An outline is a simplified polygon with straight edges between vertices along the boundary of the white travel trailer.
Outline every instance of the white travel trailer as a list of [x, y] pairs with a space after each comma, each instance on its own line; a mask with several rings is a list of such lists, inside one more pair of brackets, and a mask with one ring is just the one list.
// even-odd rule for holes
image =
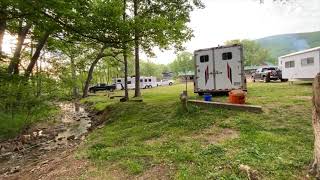
[[247, 90], [246, 81], [244, 72], [243, 55], [243, 49], [241, 45], [232, 45], [230, 46], [221, 46], [212, 48], [196, 50], [194, 53], [195, 69], [194, 92], [203, 95], [204, 93], [227, 92], [236, 89]]
[[[157, 80], [156, 82], [156, 77], [152, 77], [153, 76], [149, 77], [140, 77], [140, 88], [150, 88], [157, 87], [158, 85]], [[124, 89], [124, 78], [118, 78], [114, 79], [114, 81], [115, 85], [116, 83], [116, 88], [121, 90]], [[128, 84], [128, 89], [134, 89], [135, 87], [135, 77], [128, 77], [128, 81], [127, 86]]]
[[309, 81], [313, 79], [316, 75], [316, 74], [320, 72], [320, 65], [319, 61], [320, 55], [320, 47], [310, 49], [293, 53], [279, 57], [278, 61], [279, 67], [282, 71], [282, 78], [284, 79], [288, 79], [291, 81], [299, 80], [304, 81]]

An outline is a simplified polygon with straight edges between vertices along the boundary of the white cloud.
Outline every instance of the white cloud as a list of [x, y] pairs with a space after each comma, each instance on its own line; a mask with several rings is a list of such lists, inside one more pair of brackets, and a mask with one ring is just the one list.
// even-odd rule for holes
[[[185, 44], [188, 51], [192, 52], [197, 49], [217, 46], [218, 44], [222, 45], [225, 41], [233, 39], [255, 39], [267, 36], [279, 34], [315, 31], [320, 30], [320, 0], [296, 0], [292, 3], [284, 5], [279, 3], [273, 3], [273, 0], [265, 0], [265, 4], [260, 4], [255, 0], [202, 0], [206, 5], [205, 9], [197, 10], [191, 14], [191, 21], [190, 26], [194, 31], [195, 38]], [[175, 56], [174, 51], [166, 51], [164, 52], [156, 51], [157, 58], [152, 58], [154, 62], [166, 64], [172, 61]]]

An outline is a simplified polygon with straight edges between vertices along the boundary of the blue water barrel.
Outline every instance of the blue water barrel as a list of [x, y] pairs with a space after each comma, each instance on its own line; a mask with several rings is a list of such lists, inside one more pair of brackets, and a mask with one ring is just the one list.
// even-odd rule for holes
[[212, 101], [212, 95], [210, 94], [206, 94], [202, 97], [204, 97], [204, 101]]

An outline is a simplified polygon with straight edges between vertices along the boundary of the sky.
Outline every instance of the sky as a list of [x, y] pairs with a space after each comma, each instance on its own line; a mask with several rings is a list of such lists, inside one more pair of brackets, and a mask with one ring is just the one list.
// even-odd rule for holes
[[[192, 52], [197, 49], [213, 47], [224, 44], [225, 41], [235, 39], [256, 39], [273, 35], [292, 33], [320, 31], [320, 0], [293, 0], [293, 2], [288, 4], [274, 3], [273, 0], [265, 0], [264, 4], [260, 4], [258, 0], [202, 0], [206, 7], [202, 9], [195, 10], [191, 15], [191, 21], [189, 25], [194, 31], [194, 36], [190, 41], [185, 43], [186, 51]], [[152, 58], [149, 58], [142, 54], [142, 59], [149, 59], [153, 62], [163, 64], [167, 64], [173, 61], [176, 56], [175, 52], [173, 50], [161, 52], [160, 50], [155, 50], [156, 57]]]
[[[189, 41], [185, 43], [186, 51], [193, 52], [198, 49], [213, 47], [224, 44], [225, 41], [235, 39], [256, 39], [273, 35], [304, 32], [320, 31], [320, 0], [289, 0], [293, 2], [288, 4], [275, 3], [271, 0], [264, 0], [264, 4], [259, 4], [260, 0], [202, 0], [206, 7], [203, 9], [197, 9], [191, 13], [191, 21], [188, 26], [194, 30], [194, 37]], [[141, 55], [141, 59], [150, 60], [153, 62], [161, 64], [167, 64], [171, 62], [175, 59], [176, 55], [173, 50], [165, 51], [155, 50], [156, 57], [147, 57], [142, 51]], [[10, 36], [7, 34], [5, 38], [8, 41], [4, 41], [4, 52], [10, 52], [15, 45], [15, 37]]]

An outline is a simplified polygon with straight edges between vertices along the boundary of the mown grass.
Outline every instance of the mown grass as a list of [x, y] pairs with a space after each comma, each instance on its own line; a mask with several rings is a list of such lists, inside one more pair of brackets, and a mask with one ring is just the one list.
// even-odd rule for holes
[[[95, 108], [100, 109], [107, 107], [109, 113], [106, 118], [108, 122], [106, 126], [90, 134], [84, 149], [81, 150], [81, 154], [102, 166], [119, 168], [131, 177], [142, 175], [154, 166], [159, 165], [170, 167], [170, 173], [173, 179], [247, 179], [246, 174], [239, 170], [239, 164], [245, 164], [258, 171], [260, 176], [266, 179], [295, 179], [305, 177], [307, 168], [312, 158], [313, 137], [311, 123], [311, 84], [267, 83], [251, 83], [248, 87], [248, 96], [247, 100], [249, 104], [262, 105], [264, 112], [260, 114], [222, 109], [207, 109], [189, 105], [188, 111], [184, 111], [179, 103], [179, 96], [185, 85], [179, 85], [143, 90], [143, 103], [130, 102], [117, 104], [116, 100], [109, 101], [103, 93], [88, 98], [83, 101], [94, 103]], [[205, 143], [195, 135], [214, 128], [222, 129], [226, 128], [238, 132], [239, 136], [234, 139], [227, 139], [219, 143]], [[220, 101], [226, 101], [226, 97], [213, 97]], [[193, 93], [189, 92], [192, 98], [197, 98]], [[192, 92], [192, 84], [188, 85]]]

